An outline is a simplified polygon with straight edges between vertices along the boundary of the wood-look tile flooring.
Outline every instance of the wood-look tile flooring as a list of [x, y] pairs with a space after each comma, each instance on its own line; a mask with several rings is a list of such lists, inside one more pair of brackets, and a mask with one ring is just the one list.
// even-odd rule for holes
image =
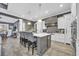
[[[31, 48], [29, 52], [28, 51], [27, 46], [26, 48], [22, 45], [19, 43], [19, 39], [13, 38], [9, 38], [7, 39], [2, 41], [3, 43], [1, 50], [1, 55], [4, 56], [39, 56], [35, 53], [37, 53], [35, 49], [34, 55], [32, 55], [31, 50]], [[51, 44], [51, 48], [49, 48], [43, 56], [74, 56], [75, 53], [73, 48], [69, 45], [64, 44], [59, 42], [52, 41]]]

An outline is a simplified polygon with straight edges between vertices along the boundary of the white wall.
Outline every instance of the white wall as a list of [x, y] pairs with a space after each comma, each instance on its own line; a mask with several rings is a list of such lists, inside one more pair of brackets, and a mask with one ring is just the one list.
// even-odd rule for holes
[[38, 20], [40, 21], [37, 21], [37, 33], [39, 33], [43, 32], [43, 24], [42, 20]]
[[37, 28], [37, 33], [39, 33], [43, 32], [43, 29], [47, 29], [47, 27], [45, 25], [45, 21], [39, 20], [35, 23], [34, 27], [35, 26], [37, 25], [38, 26], [34, 28]]
[[19, 19], [19, 31], [25, 31], [25, 22], [21, 19]]
[[19, 31], [23, 31], [23, 20], [21, 19], [19, 19]]
[[25, 23], [24, 21], [22, 25], [23, 27], [23, 31], [25, 31]]
[[45, 25], [45, 21], [41, 21], [43, 22], [42, 26], [43, 24], [43, 29], [47, 29], [47, 27]]

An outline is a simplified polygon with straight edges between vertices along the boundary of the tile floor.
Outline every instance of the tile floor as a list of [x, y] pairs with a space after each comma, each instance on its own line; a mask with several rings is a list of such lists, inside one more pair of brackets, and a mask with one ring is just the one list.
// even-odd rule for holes
[[[27, 47], [26, 48], [19, 43], [19, 39], [15, 38], [9, 38], [7, 39], [2, 41], [3, 43], [1, 51], [1, 55], [4, 56], [32, 56], [31, 49], [30, 49], [29, 53]], [[74, 56], [75, 53], [73, 47], [69, 45], [64, 44], [59, 42], [52, 41], [51, 44], [51, 48], [49, 48], [43, 56]], [[33, 56], [39, 56], [35, 53], [37, 53], [35, 49], [35, 52]]]

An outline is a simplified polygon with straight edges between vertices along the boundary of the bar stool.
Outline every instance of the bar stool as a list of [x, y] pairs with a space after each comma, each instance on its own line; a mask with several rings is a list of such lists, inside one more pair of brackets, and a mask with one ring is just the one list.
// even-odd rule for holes
[[23, 44], [22, 39], [23, 39], [22, 36], [22, 32], [20, 32], [20, 43]]
[[24, 34], [23, 32], [24, 38], [24, 45], [26, 48], [26, 44], [28, 43], [28, 40], [26, 32]]
[[27, 39], [25, 39], [25, 32], [23, 32], [23, 37], [22, 35], [23, 39], [23, 43], [24, 47], [26, 47], [26, 43]]
[[32, 56], [34, 53], [34, 48], [38, 47], [37, 46], [37, 40], [36, 39], [30, 31], [28, 34], [28, 50], [29, 52], [31, 45], [32, 47]]

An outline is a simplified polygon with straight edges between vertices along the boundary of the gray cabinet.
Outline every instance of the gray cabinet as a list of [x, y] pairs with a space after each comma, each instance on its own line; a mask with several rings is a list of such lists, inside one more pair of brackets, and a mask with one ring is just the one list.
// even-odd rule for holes
[[47, 36], [47, 48], [50, 48], [51, 46], [51, 35]]
[[51, 43], [51, 37], [50, 39], [51, 36], [49, 34], [48, 36], [40, 37], [37, 38], [37, 54], [39, 55], [43, 55], [48, 49], [49, 47], [50, 49]]
[[47, 31], [48, 33], [52, 33], [56, 32], [57, 28], [57, 17], [55, 16], [51, 16], [53, 17], [49, 17], [45, 19], [44, 18], [45, 24], [46, 28], [47, 26]]

